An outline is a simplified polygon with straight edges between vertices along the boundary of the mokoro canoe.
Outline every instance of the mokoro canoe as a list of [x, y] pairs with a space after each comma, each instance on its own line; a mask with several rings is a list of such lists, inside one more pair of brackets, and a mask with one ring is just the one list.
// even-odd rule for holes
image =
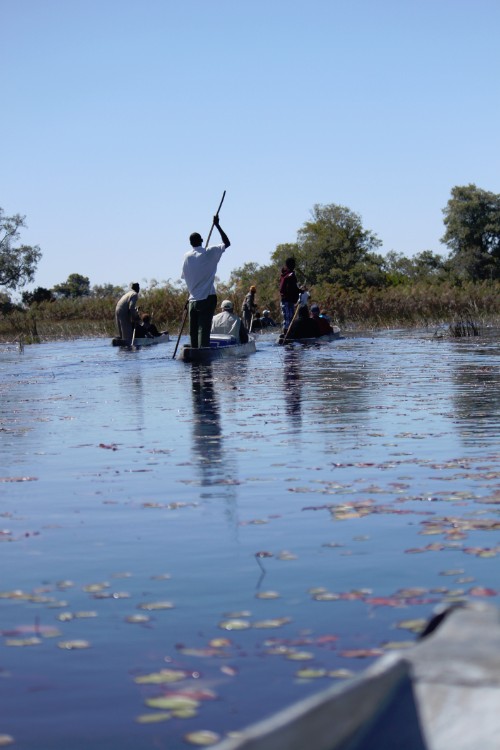
[[306, 344], [325, 343], [337, 340], [341, 338], [341, 331], [339, 327], [335, 326], [332, 333], [317, 337], [311, 338], [298, 338], [287, 337], [285, 340], [285, 333], [280, 334], [278, 341], [279, 345], [285, 345], [295, 343]]
[[500, 613], [496, 608], [481, 603], [453, 607], [429, 622], [425, 634], [410, 648], [387, 654], [358, 676], [301, 701], [215, 745], [213, 750], [498, 750], [500, 742]]
[[[170, 341], [170, 337], [168, 333], [165, 333], [158, 336], [151, 338], [135, 338], [133, 342], [133, 347], [138, 347], [156, 345], [166, 343]], [[112, 338], [112, 345], [115, 346], [125, 347], [131, 345], [126, 341], [118, 337]]]
[[210, 347], [197, 348], [193, 348], [188, 345], [183, 346], [178, 358], [187, 362], [199, 362], [203, 363], [223, 358], [237, 357], [246, 356], [256, 351], [255, 338], [249, 337], [249, 342], [242, 344], [237, 342], [235, 338], [231, 336], [222, 334], [212, 334], [210, 338]]

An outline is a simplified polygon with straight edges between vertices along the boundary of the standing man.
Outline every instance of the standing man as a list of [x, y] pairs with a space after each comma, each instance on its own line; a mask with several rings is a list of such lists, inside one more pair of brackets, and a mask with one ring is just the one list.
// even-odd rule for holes
[[256, 287], [253, 285], [249, 287], [249, 291], [245, 296], [242, 308], [242, 317], [248, 332], [251, 332], [252, 326], [252, 319], [257, 311], [257, 306], [255, 302]]
[[283, 318], [283, 329], [286, 333], [291, 323], [295, 310], [295, 306], [299, 299], [301, 291], [298, 285], [295, 273], [295, 267], [296, 263], [294, 257], [290, 257], [285, 260], [285, 264], [281, 271], [280, 284], [281, 307]]
[[189, 293], [189, 329], [192, 348], [209, 347], [212, 319], [216, 309], [217, 301], [215, 290], [215, 276], [219, 260], [224, 252], [230, 245], [230, 241], [220, 226], [218, 214], [213, 219], [213, 224], [219, 231], [223, 244], [206, 248], [202, 247], [203, 239], [199, 233], [192, 233], [189, 239], [192, 249], [185, 254], [181, 277], [186, 283]]
[[133, 334], [134, 324], [141, 321], [140, 315], [137, 306], [138, 296], [140, 289], [140, 285], [136, 282], [131, 284], [130, 290], [123, 295], [119, 300], [115, 309], [115, 319], [119, 338], [131, 345]]

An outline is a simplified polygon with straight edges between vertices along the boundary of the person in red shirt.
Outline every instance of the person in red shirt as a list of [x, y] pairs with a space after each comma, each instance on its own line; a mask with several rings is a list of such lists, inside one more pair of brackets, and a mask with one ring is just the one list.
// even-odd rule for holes
[[301, 290], [298, 285], [295, 273], [295, 259], [292, 257], [285, 259], [285, 264], [281, 270], [280, 285], [281, 307], [283, 318], [283, 329], [286, 333], [291, 323], [295, 310], [295, 306], [299, 299]]

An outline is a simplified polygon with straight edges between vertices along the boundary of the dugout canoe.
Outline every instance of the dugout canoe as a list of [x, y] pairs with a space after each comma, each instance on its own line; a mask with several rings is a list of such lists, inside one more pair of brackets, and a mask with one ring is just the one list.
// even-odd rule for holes
[[299, 702], [260, 722], [251, 726], [212, 746], [214, 750], [498, 750], [500, 741], [500, 614], [497, 608], [478, 602], [452, 607], [431, 620], [420, 639], [410, 648], [386, 654], [360, 675]]
[[[166, 343], [170, 341], [170, 337], [168, 333], [164, 333], [159, 336], [151, 338], [140, 338], [138, 337], [134, 339], [133, 344], [134, 347], [150, 346], [155, 345], [162, 344]], [[128, 342], [120, 338], [116, 337], [112, 339], [112, 345], [115, 346], [123, 347], [132, 346]]]
[[197, 362], [204, 363], [224, 358], [241, 357], [250, 355], [256, 351], [255, 339], [250, 336], [248, 342], [243, 344], [238, 342], [234, 337], [222, 334], [212, 334], [210, 338], [210, 347], [196, 348], [185, 345], [180, 352], [178, 358], [186, 362]]
[[332, 333], [317, 337], [309, 338], [299, 338], [287, 337], [285, 340], [285, 333], [280, 334], [278, 341], [278, 345], [286, 345], [294, 343], [307, 344], [326, 343], [341, 339], [341, 331], [339, 327], [335, 326], [334, 325]]

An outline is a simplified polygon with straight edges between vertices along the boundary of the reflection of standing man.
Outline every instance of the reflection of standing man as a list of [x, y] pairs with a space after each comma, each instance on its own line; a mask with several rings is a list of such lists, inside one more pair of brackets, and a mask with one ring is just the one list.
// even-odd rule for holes
[[121, 297], [118, 302], [115, 309], [115, 318], [118, 334], [118, 336], [129, 344], [132, 342], [134, 322], [140, 322], [141, 318], [137, 306], [138, 296], [140, 289], [139, 283], [132, 283], [130, 290]]
[[295, 267], [296, 263], [294, 258], [290, 257], [285, 260], [285, 264], [281, 271], [280, 284], [281, 307], [283, 318], [283, 329], [285, 333], [288, 329], [294, 316], [295, 306], [299, 299], [300, 292], [295, 273]]
[[190, 242], [192, 249], [185, 254], [182, 272], [181, 276], [186, 283], [189, 293], [189, 325], [191, 344], [191, 348], [209, 347], [212, 320], [217, 304], [217, 299], [215, 291], [215, 277], [218, 263], [223, 253], [230, 245], [230, 241], [220, 226], [218, 214], [212, 221], [219, 231], [223, 244], [206, 248], [202, 246], [203, 239], [199, 233], [190, 234]]

